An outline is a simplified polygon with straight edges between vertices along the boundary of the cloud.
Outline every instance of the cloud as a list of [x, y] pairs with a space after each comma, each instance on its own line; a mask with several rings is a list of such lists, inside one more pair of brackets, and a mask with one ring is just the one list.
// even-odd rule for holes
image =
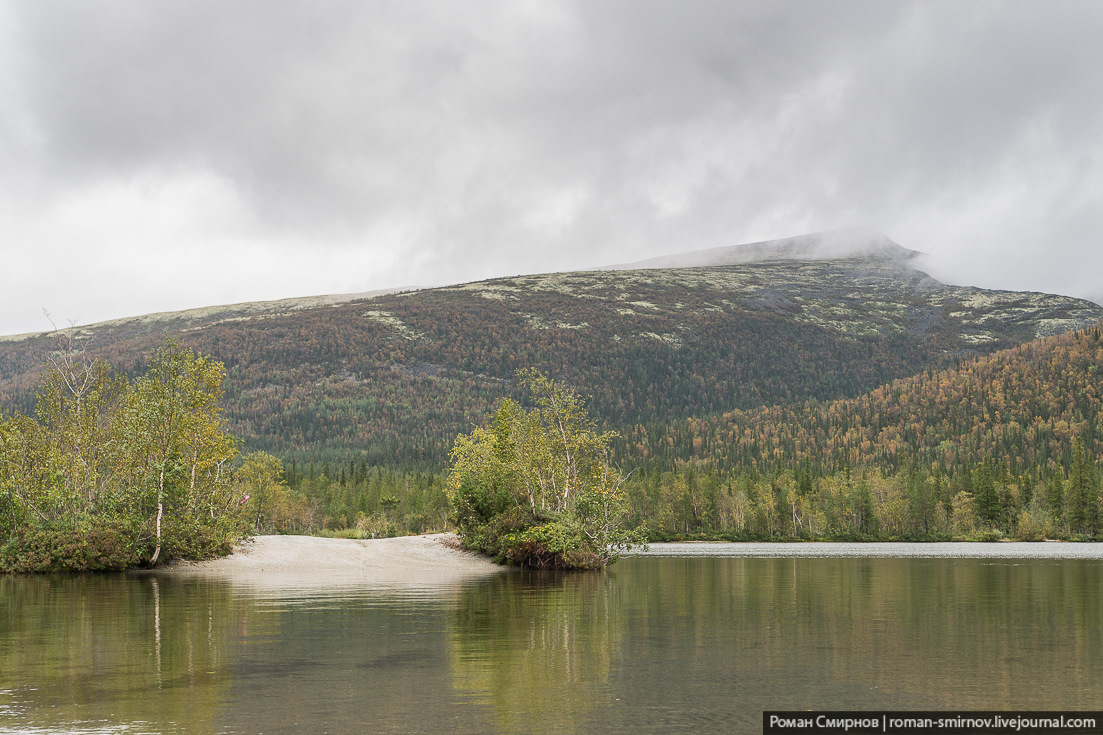
[[[903, 245], [931, 253], [936, 274], [952, 281], [1090, 295], [1103, 260], [1097, 244], [1103, 191], [1099, 162], [1103, 144], [1102, 53], [1103, 8], [1096, 3], [818, 2], [490, 2], [217, 2], [163, 3], [117, 0], [90, 5], [41, 0], [34, 3], [0, 2], [0, 233], [20, 270], [0, 277], [5, 315], [72, 298], [86, 319], [244, 299], [460, 281], [495, 275], [592, 266], [850, 225], [878, 228]], [[2, 316], [0, 331], [33, 328], [26, 317]], [[143, 273], [173, 273], [167, 284], [146, 288]], [[97, 275], [94, 289], [87, 280], [89, 258]]]

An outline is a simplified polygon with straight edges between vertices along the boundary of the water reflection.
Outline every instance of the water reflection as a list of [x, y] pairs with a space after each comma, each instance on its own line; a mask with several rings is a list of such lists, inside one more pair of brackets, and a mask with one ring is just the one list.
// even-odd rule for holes
[[[4, 727], [22, 731], [73, 723], [71, 730], [126, 725], [128, 732], [158, 732], [163, 722], [181, 732], [211, 732], [214, 728], [214, 719], [229, 684], [226, 668], [227, 627], [223, 618], [238, 615], [238, 607], [221, 586], [192, 581], [186, 590], [157, 583], [156, 579], [92, 575], [77, 576], [0, 577], [2, 644], [0, 648], [0, 681], [4, 682], [3, 704], [7, 710]], [[97, 706], [101, 702], [111, 702], [110, 713]]]
[[838, 708], [1103, 709], [1103, 566], [1083, 560], [640, 558], [625, 560], [605, 574], [543, 574], [508, 572], [483, 578], [417, 585], [383, 580], [193, 579], [111, 576], [0, 578], [0, 732], [691, 732], [758, 732], [762, 709]]
[[456, 691], [465, 694], [469, 703], [488, 706], [499, 732], [541, 731], [551, 722], [559, 731], [578, 732], [595, 709], [615, 699], [610, 681], [624, 635], [624, 603], [620, 588], [606, 574], [569, 574], [550, 572], [522, 572], [469, 585], [448, 617], [452, 675]]
[[[663, 682], [638, 687], [634, 711], [692, 710], [719, 713], [752, 729], [748, 716], [764, 709], [845, 708], [1096, 708], [1103, 700], [1099, 680], [1103, 650], [1103, 609], [1100, 605], [1100, 565], [1087, 562], [1009, 562], [884, 559], [642, 559], [624, 563], [612, 573], [632, 578], [631, 637], [624, 646], [627, 667], [651, 660], [637, 680]], [[655, 650], [669, 651], [669, 658], [659, 661]]]

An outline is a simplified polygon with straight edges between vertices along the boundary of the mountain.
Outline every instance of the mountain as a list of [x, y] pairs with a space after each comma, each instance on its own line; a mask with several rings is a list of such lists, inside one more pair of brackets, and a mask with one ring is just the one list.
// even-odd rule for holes
[[924, 254], [902, 247], [881, 233], [858, 227], [848, 227], [782, 239], [693, 251], [643, 260], [632, 263], [606, 267], [602, 270], [632, 270], [658, 268], [702, 267], [739, 264], [779, 260], [831, 260], [849, 258], [873, 259], [906, 267]]
[[[1087, 326], [1103, 319], [1103, 306], [1069, 297], [945, 285], [914, 268], [914, 257], [886, 239], [871, 238], [866, 252], [841, 251], [822, 235], [750, 246], [760, 260], [733, 264], [530, 275], [364, 298], [271, 302], [112, 322], [80, 328], [74, 337], [90, 341], [89, 351], [130, 373], [142, 370], [144, 357], [167, 333], [227, 365], [225, 416], [249, 448], [262, 448], [295, 460], [349, 460], [435, 469], [445, 466], [453, 438], [483, 419], [502, 395], [515, 395], [515, 370], [533, 366], [593, 397], [590, 406], [602, 424], [633, 437], [621, 450], [658, 458], [669, 448], [668, 427], [769, 407], [786, 407], [858, 397], [894, 380], [950, 367], [963, 360]], [[30, 411], [45, 356], [53, 347], [49, 334], [0, 340], [0, 406]]]

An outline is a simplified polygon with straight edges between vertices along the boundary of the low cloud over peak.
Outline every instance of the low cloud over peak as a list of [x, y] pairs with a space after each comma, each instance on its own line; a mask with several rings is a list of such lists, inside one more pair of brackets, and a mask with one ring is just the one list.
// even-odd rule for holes
[[922, 253], [904, 248], [881, 233], [861, 227], [847, 227], [779, 239], [699, 250], [657, 257], [617, 266], [611, 266], [606, 269], [633, 269], [727, 265], [775, 260], [831, 260], [855, 257], [867, 257], [887, 261], [906, 263], [922, 255]]

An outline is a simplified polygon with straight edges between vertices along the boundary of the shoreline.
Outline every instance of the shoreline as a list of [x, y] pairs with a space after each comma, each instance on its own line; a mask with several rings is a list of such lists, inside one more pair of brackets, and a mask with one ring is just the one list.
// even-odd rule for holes
[[1034, 542], [1016, 541], [976, 542], [960, 541], [938, 542], [753, 542], [700, 541], [696, 542], [662, 542], [650, 544], [649, 551], [635, 549], [623, 554], [623, 558], [671, 557], [732, 558], [921, 558], [1004, 559], [1103, 560], [1103, 543], [1047, 541]]
[[[511, 569], [460, 547], [455, 534], [441, 533], [424, 535], [365, 540], [286, 535], [258, 536], [237, 546], [229, 556], [201, 562], [178, 561], [140, 573], [172, 578], [216, 578], [236, 580], [282, 580], [304, 584], [354, 583], [367, 581], [402, 584], [445, 584], [502, 573]], [[638, 548], [623, 553], [622, 559], [659, 558], [901, 558], [1103, 560], [1103, 543], [1043, 542], [753, 542], [699, 541], [651, 543], [647, 552]]]

